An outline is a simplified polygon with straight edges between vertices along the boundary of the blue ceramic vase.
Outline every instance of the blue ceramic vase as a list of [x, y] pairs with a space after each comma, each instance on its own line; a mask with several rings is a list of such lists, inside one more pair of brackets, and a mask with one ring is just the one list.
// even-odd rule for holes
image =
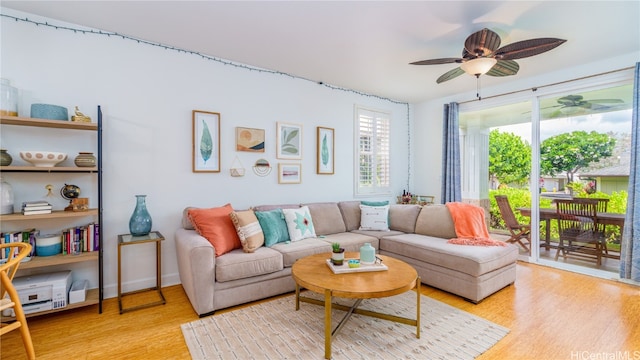
[[132, 215], [129, 222], [129, 226], [130, 234], [134, 236], [142, 236], [147, 235], [150, 233], [152, 225], [152, 220], [150, 215], [146, 207], [146, 195], [136, 195], [136, 206]]

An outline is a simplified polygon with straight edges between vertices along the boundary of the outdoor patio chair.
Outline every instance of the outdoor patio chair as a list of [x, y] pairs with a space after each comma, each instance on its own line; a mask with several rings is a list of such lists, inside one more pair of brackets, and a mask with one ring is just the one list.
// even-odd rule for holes
[[[503, 195], [496, 195], [495, 198], [499, 208], [502, 217], [505, 222], [505, 224], [510, 233], [510, 238], [506, 241], [509, 243], [517, 243], [530, 253], [531, 251], [531, 242], [530, 237], [531, 229], [530, 224], [522, 224], [518, 222], [508, 200], [507, 196]], [[526, 240], [526, 245], [522, 240]]]
[[[596, 200], [597, 200], [596, 211], [596, 213], [603, 213], [607, 212], [608, 205], [609, 199], [605, 198], [592, 198]], [[598, 222], [598, 227], [597, 231], [601, 233], [605, 236], [605, 224], [599, 223]], [[606, 243], [606, 237], [603, 243], [604, 254], [608, 255], [608, 251]]]
[[605, 238], [604, 237], [603, 227], [598, 225], [597, 218], [597, 211], [598, 199], [576, 198], [570, 200], [556, 200], [559, 235], [559, 243], [555, 259], [557, 261], [561, 252], [566, 261], [567, 256], [571, 256], [582, 258], [596, 259], [596, 264], [600, 266], [604, 251]]

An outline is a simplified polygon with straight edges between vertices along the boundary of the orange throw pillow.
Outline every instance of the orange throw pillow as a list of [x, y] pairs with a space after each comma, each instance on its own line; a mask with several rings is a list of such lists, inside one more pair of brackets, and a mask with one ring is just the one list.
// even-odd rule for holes
[[230, 217], [230, 213], [234, 210], [229, 203], [221, 207], [205, 209], [188, 209], [189, 217], [197, 233], [207, 239], [214, 247], [216, 257], [238, 248], [242, 248], [242, 246], [234, 225]]

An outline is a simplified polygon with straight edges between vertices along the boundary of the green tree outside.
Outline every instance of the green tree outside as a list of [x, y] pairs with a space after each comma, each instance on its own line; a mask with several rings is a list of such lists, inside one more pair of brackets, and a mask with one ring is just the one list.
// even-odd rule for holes
[[612, 156], [615, 145], [615, 139], [609, 135], [592, 131], [588, 133], [585, 131], [574, 131], [570, 133], [565, 133], [554, 136], [542, 141], [540, 148], [540, 169], [542, 174], [554, 176], [559, 173], [566, 172], [567, 179], [569, 183], [574, 182], [574, 176], [579, 170], [587, 167], [594, 162], [598, 162], [602, 159]]
[[490, 176], [496, 179], [502, 184], [510, 184], [523, 185], [527, 183], [530, 174], [531, 162], [531, 146], [519, 136], [512, 133], [501, 132], [496, 128], [489, 133], [489, 172]]

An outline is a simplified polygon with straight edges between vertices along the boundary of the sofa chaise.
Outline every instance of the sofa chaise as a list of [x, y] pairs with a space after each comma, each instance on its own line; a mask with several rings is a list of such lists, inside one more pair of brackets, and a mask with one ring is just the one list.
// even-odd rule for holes
[[189, 215], [189, 208], [183, 210], [182, 228], [176, 231], [175, 240], [180, 279], [183, 287], [196, 313], [203, 317], [217, 310], [293, 291], [296, 285], [291, 276], [291, 267], [296, 260], [309, 255], [320, 253], [330, 253], [332, 242], [339, 242], [346, 251], [358, 251], [363, 244], [370, 243], [381, 254], [397, 258], [410, 264], [416, 269], [423, 283], [460, 296], [472, 302], [476, 303], [499, 290], [515, 282], [518, 248], [510, 243], [505, 246], [475, 246], [451, 244], [447, 240], [456, 237], [454, 222], [446, 205], [388, 205], [388, 230], [361, 230], [363, 218], [360, 201], [257, 206], [251, 209], [257, 213], [283, 209], [308, 208], [316, 236], [296, 241], [279, 242], [269, 246], [261, 246], [250, 252], [237, 248], [218, 256], [212, 243], [196, 231]]

